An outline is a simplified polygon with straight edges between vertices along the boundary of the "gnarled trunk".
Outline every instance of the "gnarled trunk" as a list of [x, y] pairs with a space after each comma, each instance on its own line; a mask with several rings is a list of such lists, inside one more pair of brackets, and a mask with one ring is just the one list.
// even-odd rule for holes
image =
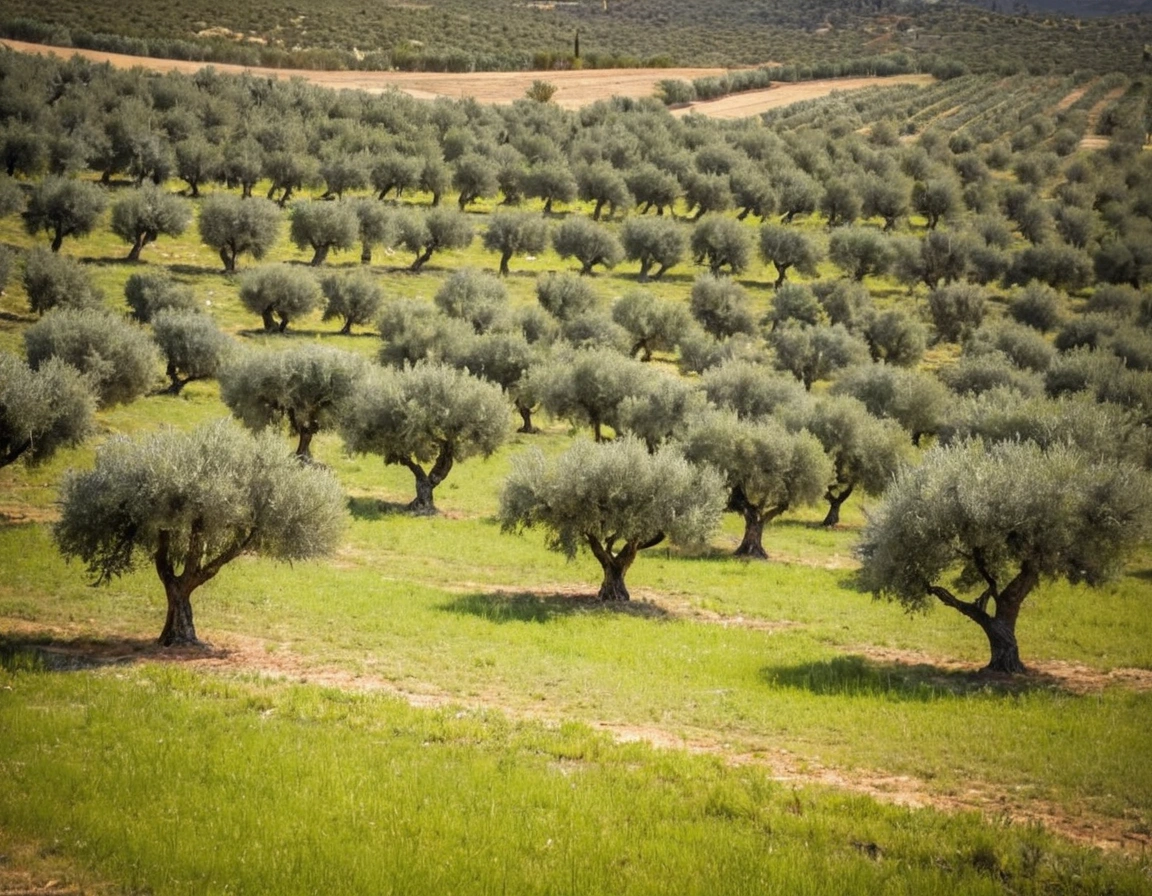
[[527, 434], [536, 434], [540, 430], [532, 423], [532, 417], [533, 409], [517, 401], [515, 407], [521, 418], [523, 424], [516, 432]]
[[434, 504], [434, 489], [447, 477], [454, 463], [454, 454], [450, 445], [443, 445], [437, 458], [431, 469], [427, 472], [416, 462], [406, 457], [398, 461], [414, 474], [416, 496], [407, 506], [408, 511], [417, 515], [434, 515], [438, 512]]
[[200, 644], [196, 634], [190, 597], [192, 589], [177, 580], [173, 579], [164, 582], [167, 601], [167, 612], [165, 624], [158, 640], [159, 645], [166, 647], [196, 645]]
[[603, 571], [603, 580], [597, 595], [601, 601], [629, 601], [630, 596], [624, 581], [626, 574], [636, 557], [640, 547], [632, 542], [626, 542], [617, 555], [612, 553], [611, 542], [603, 544], [594, 535], [587, 535], [586, 539], [593, 554], [600, 563]]
[[744, 531], [741, 543], [734, 552], [734, 556], [767, 560], [768, 556], [762, 544], [764, 521], [754, 507], [748, 507], [742, 514], [744, 521]]
[[[978, 599], [971, 601], [960, 600], [943, 586], [929, 585], [927, 590], [946, 605], [955, 609], [978, 624], [988, 638], [991, 656], [983, 671], [1007, 674], [1017, 674], [1027, 671], [1020, 658], [1015, 629], [1019, 612], [1025, 599], [1039, 582], [1039, 573], [1028, 563], [1024, 563], [1018, 573], [1003, 589], [999, 589], [991, 570], [984, 565], [978, 552], [974, 558], [978, 570], [988, 584], [987, 590]], [[986, 607], [989, 601], [995, 601], [995, 614], [988, 613]]]
[[268, 305], [261, 313], [264, 330], [270, 332], [275, 331], [277, 326], [274, 317], [273, 307]]
[[501, 256], [499, 267], [499, 275], [503, 277], [509, 276], [509, 262], [513, 254], [511, 251], [505, 250]]
[[310, 266], [315, 267], [321, 266], [328, 256], [330, 247], [327, 245], [314, 246], [314, 254], [310, 262]]
[[999, 612], [996, 618], [992, 618], [982, 625], [985, 634], [989, 641], [991, 657], [984, 671], [1012, 674], [1024, 673], [1026, 669], [1020, 658], [1015, 631], [1015, 617], [1010, 621], [999, 619]]
[[822, 523], [823, 526], [828, 527], [838, 525], [840, 520], [840, 509], [853, 492], [853, 486], [850, 485], [838, 493], [834, 492], [831, 488], [826, 491], [825, 498], [829, 503], [829, 509]]

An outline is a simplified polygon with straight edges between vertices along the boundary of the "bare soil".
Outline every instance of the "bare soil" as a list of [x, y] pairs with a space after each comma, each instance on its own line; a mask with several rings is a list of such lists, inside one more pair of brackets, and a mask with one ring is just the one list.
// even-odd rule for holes
[[[558, 87], [552, 101], [563, 108], [575, 109], [614, 96], [641, 98], [652, 96], [659, 81], [672, 78], [686, 80], [724, 74], [724, 68], [609, 69], [539, 72], [428, 73], [406, 72], [326, 71], [264, 68], [212, 63], [213, 68], [222, 73], [249, 73], [257, 76], [284, 79], [297, 77], [320, 86], [363, 90], [379, 94], [394, 88], [419, 99], [471, 97], [482, 103], [506, 104], [522, 98], [535, 80], [545, 80]], [[823, 97], [836, 90], [854, 90], [876, 85], [893, 86], [904, 83], [928, 84], [934, 80], [930, 75], [909, 75], [884, 78], [846, 78], [788, 84], [689, 105], [677, 110], [676, 114], [696, 113], [726, 119], [745, 117], [802, 100]], [[83, 50], [0, 39], [0, 43], [16, 51], [69, 58], [75, 55], [119, 68], [141, 67], [160, 72], [177, 71], [191, 74], [205, 67], [204, 63]]]
[[[1144, 854], [1152, 847], [1152, 836], [1135, 830], [1131, 820], [1097, 814], [1085, 806], [1075, 810], [975, 781], [961, 791], [945, 792], [916, 777], [866, 769], [843, 769], [824, 765], [770, 743], [736, 743], [708, 730], [671, 731], [663, 728], [592, 720], [588, 724], [619, 742], [644, 742], [660, 749], [675, 749], [716, 756], [733, 765], [757, 765], [766, 769], [775, 781], [796, 786], [817, 785], [858, 793], [892, 804], [946, 811], [977, 811], [990, 818], [1041, 824], [1071, 841], [1109, 851]], [[150, 663], [179, 663], [205, 673], [223, 675], [258, 675], [271, 679], [396, 697], [417, 708], [461, 707], [472, 711], [495, 711], [522, 720], [559, 722], [537, 708], [510, 706], [496, 698], [464, 699], [427, 684], [400, 683], [381, 677], [323, 665], [292, 652], [291, 645], [231, 633], [219, 635], [215, 644], [194, 648], [164, 649], [150, 639], [85, 637], [72, 627], [47, 626], [15, 618], [0, 618], [0, 636], [25, 640], [51, 669], [69, 670]], [[1031, 664], [1029, 674], [1009, 680], [993, 680], [981, 675], [974, 665], [954, 662], [923, 653], [865, 646], [853, 651], [875, 661], [905, 665], [937, 673], [942, 686], [964, 685], [965, 678], [1007, 687], [1058, 687], [1078, 694], [1098, 692], [1106, 687], [1124, 687], [1144, 691], [1152, 689], [1152, 670], [1116, 669], [1106, 672], [1071, 663], [1045, 662]], [[768, 628], [789, 624], [728, 617], [687, 607], [683, 602], [647, 599], [631, 608], [642, 614], [675, 616], [703, 623]]]
[[1085, 150], [1098, 150], [1106, 148], [1111, 141], [1108, 137], [1094, 134], [1096, 127], [1103, 112], [1107, 106], [1118, 99], [1123, 95], [1125, 88], [1121, 86], [1114, 89], [1107, 94], [1092, 107], [1088, 113], [1085, 134], [1080, 143], [1080, 149]]
[[888, 77], [865, 77], [826, 79], [794, 83], [782, 83], [763, 90], [751, 91], [731, 95], [714, 100], [692, 103], [674, 110], [673, 114], [680, 116], [692, 113], [722, 119], [735, 119], [748, 117], [797, 102], [820, 98], [837, 91], [848, 91], [877, 86], [889, 87], [904, 84], [928, 85], [934, 82], [933, 76], [925, 74], [914, 74]]

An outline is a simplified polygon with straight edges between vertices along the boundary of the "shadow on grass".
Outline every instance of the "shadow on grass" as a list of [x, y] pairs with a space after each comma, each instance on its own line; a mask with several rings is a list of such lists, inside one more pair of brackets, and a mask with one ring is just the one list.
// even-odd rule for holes
[[652, 604], [638, 601], [604, 602], [593, 594], [579, 595], [562, 593], [540, 594], [531, 592], [511, 593], [470, 593], [437, 606], [442, 611], [459, 615], [469, 615], [497, 623], [526, 622], [546, 624], [556, 618], [584, 615], [620, 615], [656, 619], [672, 618], [668, 612]]
[[197, 277], [204, 275], [219, 275], [222, 277], [233, 277], [237, 275], [225, 271], [221, 265], [209, 266], [194, 265], [182, 263], [177, 263], [168, 266], [169, 272], [176, 275], [191, 276]]
[[767, 666], [760, 669], [760, 679], [771, 687], [804, 690], [819, 696], [872, 696], [906, 702], [928, 702], [981, 693], [1012, 695], [1039, 691], [1064, 690], [1059, 681], [1040, 672], [1011, 676], [977, 670], [947, 668], [925, 663], [880, 662], [858, 655], [846, 655], [827, 660], [784, 666]]
[[16, 671], [74, 672], [116, 666], [129, 665], [144, 661], [155, 660], [169, 662], [224, 656], [228, 653], [206, 643], [196, 646], [166, 648], [159, 645], [155, 638], [117, 638], [101, 639], [87, 638], [61, 639], [48, 634], [12, 635], [0, 636], [0, 668]]
[[355, 520], [374, 521], [389, 516], [396, 515], [413, 516], [407, 504], [384, 501], [379, 499], [366, 497], [349, 497], [347, 505], [350, 513]]

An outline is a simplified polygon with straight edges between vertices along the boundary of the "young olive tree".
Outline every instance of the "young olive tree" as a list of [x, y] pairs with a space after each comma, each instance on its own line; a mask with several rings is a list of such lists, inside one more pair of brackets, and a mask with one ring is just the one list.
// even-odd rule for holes
[[242, 303], [249, 311], [261, 315], [265, 332], [284, 332], [292, 319], [305, 315], [318, 306], [321, 294], [319, 284], [311, 272], [280, 263], [273, 263], [256, 268], [244, 274], [241, 279], [239, 294]]
[[580, 275], [592, 275], [594, 266], [601, 265], [611, 270], [624, 256], [623, 248], [614, 234], [605, 227], [583, 217], [568, 217], [553, 234], [553, 248], [562, 259], [575, 258], [581, 263]]
[[95, 285], [86, 268], [71, 257], [59, 255], [41, 247], [35, 247], [27, 253], [22, 278], [30, 309], [35, 313], [41, 315], [54, 308], [100, 308], [105, 300], [103, 294]]
[[155, 382], [159, 358], [155, 345], [145, 332], [122, 317], [102, 310], [88, 308], [76, 309], [60, 308], [47, 314], [25, 331], [24, 337], [28, 362], [36, 370], [56, 357], [87, 376], [101, 407], [130, 402], [147, 392]]
[[166, 374], [170, 380], [169, 393], [178, 394], [189, 382], [215, 377], [225, 363], [233, 347], [233, 339], [221, 330], [209, 315], [194, 311], [166, 309], [158, 312], [152, 318], [153, 337], [159, 347], [166, 366]]
[[781, 225], [766, 223], [761, 226], [759, 237], [759, 247], [760, 255], [764, 262], [773, 264], [777, 271], [777, 278], [774, 285], [778, 289], [784, 284], [789, 270], [793, 269], [806, 276], [815, 276], [822, 254], [815, 242], [802, 231]]
[[6, 352], [0, 352], [0, 467], [7, 466], [24, 456], [29, 464], [47, 459], [60, 448], [78, 445], [92, 432], [94, 425], [95, 398], [84, 376], [62, 360], [52, 359], [33, 371], [20, 359]]
[[106, 191], [99, 186], [85, 181], [58, 177], [47, 177], [34, 186], [28, 197], [27, 205], [23, 214], [25, 228], [31, 236], [43, 231], [52, 234], [51, 251], [58, 251], [66, 237], [79, 237], [89, 234], [106, 206]]
[[910, 446], [903, 430], [896, 422], [872, 416], [862, 402], [847, 396], [829, 396], [817, 402], [813, 412], [805, 421], [805, 428], [819, 440], [833, 464], [833, 478], [823, 496], [830, 506], [822, 524], [829, 527], [839, 524], [841, 507], [855, 491], [878, 496], [884, 491], [910, 453]]
[[509, 276], [509, 261], [516, 255], [536, 255], [547, 249], [549, 232], [547, 222], [537, 215], [527, 212], [502, 211], [495, 212], [491, 217], [483, 237], [483, 246], [488, 251], [500, 253], [499, 272], [501, 276]]
[[1151, 491], [1146, 474], [1131, 465], [1087, 456], [1076, 448], [1059, 446], [1045, 450], [1033, 443], [1012, 441], [983, 446], [978, 441], [933, 448], [918, 467], [905, 468], [889, 489], [881, 506], [871, 516], [856, 552], [862, 560], [861, 581], [874, 594], [898, 601], [910, 610], [927, 610], [934, 598], [979, 625], [989, 642], [991, 656], [986, 671], [1010, 674], [1024, 672], [1016, 635], [1016, 623], [1024, 602], [1045, 578], [1098, 585], [1118, 575], [1124, 558], [1148, 536]]
[[250, 429], [257, 431], [287, 423], [290, 433], [298, 439], [294, 455], [302, 459], [311, 459], [311, 441], [319, 431], [334, 428], [347, 407], [365, 374], [366, 361], [352, 353], [316, 344], [305, 345], [280, 351], [248, 351], [220, 371], [221, 398], [239, 420]]
[[651, 361], [653, 351], [671, 351], [692, 322], [691, 314], [684, 305], [672, 301], [659, 299], [645, 290], [635, 289], [622, 296], [612, 305], [612, 319], [630, 333], [631, 341], [630, 355], [640, 354], [642, 361]]
[[750, 300], [746, 290], [732, 279], [703, 273], [694, 283], [690, 294], [689, 309], [692, 316], [709, 334], [718, 339], [725, 339], [738, 334], [753, 335], [756, 331], [756, 325], [750, 307]]
[[712, 277], [718, 277], [726, 267], [729, 273], [734, 275], [743, 271], [750, 261], [752, 242], [746, 228], [733, 219], [718, 214], [702, 218], [694, 228], [690, 243], [695, 263], [706, 265]]
[[155, 567], [167, 597], [167, 616], [158, 642], [163, 646], [198, 645], [191, 599], [195, 590], [214, 577], [227, 564], [245, 552], [293, 562], [327, 554], [335, 547], [344, 526], [344, 496], [333, 475], [317, 468], [300, 465], [271, 437], [256, 438], [222, 420], [187, 433], [166, 429], [135, 441], [118, 436], [99, 448], [94, 470], [69, 473], [61, 488], [61, 517], [52, 534], [63, 556], [81, 560], [100, 583], [128, 573], [144, 561]]
[[723, 506], [723, 480], [714, 470], [690, 464], [675, 449], [663, 448], [650, 455], [641, 441], [625, 438], [609, 443], [578, 441], [551, 465], [538, 450], [517, 457], [501, 494], [499, 516], [505, 532], [537, 527], [548, 530], [548, 546], [572, 559], [581, 548], [587, 548], [601, 565], [604, 577], [597, 596], [606, 601], [630, 600], [624, 579], [640, 551], [668, 540], [677, 544], [702, 543], [717, 526]]
[[455, 464], [478, 454], [488, 457], [502, 444], [510, 429], [509, 410], [499, 386], [444, 365], [421, 364], [401, 370], [377, 370], [360, 382], [339, 427], [349, 451], [380, 455], [385, 463], [404, 466], [414, 475], [416, 495], [407, 509], [416, 514], [435, 514], [434, 489], [446, 479]]
[[170, 274], [164, 269], [134, 273], [128, 277], [124, 287], [125, 297], [133, 318], [142, 323], [149, 323], [155, 315], [164, 310], [183, 311], [197, 311], [196, 300], [191, 287], [173, 280]]
[[327, 258], [330, 252], [351, 249], [359, 236], [359, 219], [352, 204], [341, 201], [322, 201], [302, 200], [293, 203], [290, 209], [290, 240], [303, 251], [311, 247], [313, 254], [309, 264], [314, 267], [320, 266]]
[[744, 523], [743, 539], [733, 555], [755, 559], [768, 559], [762, 540], [765, 526], [787, 510], [819, 502], [832, 478], [831, 465], [818, 440], [806, 431], [790, 432], [774, 418], [766, 417], [753, 421], [741, 420], [729, 412], [717, 412], [702, 419], [683, 437], [683, 450], [688, 460], [713, 466], [723, 474], [729, 495], [727, 509], [741, 515]]
[[184, 233], [192, 219], [191, 211], [186, 201], [149, 182], [128, 193], [112, 205], [111, 216], [111, 231], [131, 246], [127, 258], [130, 262], [138, 262], [142, 249], [161, 235], [177, 237]]
[[626, 398], [644, 394], [654, 376], [648, 367], [609, 348], [586, 348], [556, 354], [528, 372], [529, 387], [545, 410], [554, 417], [568, 420], [575, 425], [590, 425], [596, 442], [604, 441], [603, 426], [617, 427], [619, 407]]
[[344, 320], [340, 332], [343, 336], [350, 334], [354, 325], [365, 325], [375, 321], [383, 301], [384, 291], [379, 281], [366, 271], [362, 270], [328, 275], [320, 283], [321, 290], [327, 301], [322, 320], [337, 318]]
[[646, 282], [654, 265], [659, 267], [652, 275], [651, 280], [658, 280], [669, 269], [681, 261], [687, 249], [688, 241], [684, 226], [669, 218], [630, 217], [621, 226], [620, 237], [625, 258], [640, 263], [639, 281]]
[[462, 268], [452, 273], [436, 292], [433, 298], [434, 305], [447, 316], [468, 322], [477, 334], [500, 329], [508, 313], [508, 294], [503, 282], [492, 274], [470, 268]]
[[911, 437], [912, 445], [919, 445], [923, 437], [938, 432], [952, 399], [946, 386], [935, 376], [922, 370], [901, 368], [882, 363], [872, 363], [851, 368], [840, 374], [830, 391], [832, 395], [848, 395], [860, 400], [874, 416], [896, 420]]
[[262, 259], [272, 247], [279, 234], [282, 214], [280, 208], [271, 201], [257, 198], [243, 199], [231, 194], [217, 193], [208, 197], [202, 204], [198, 224], [202, 242], [218, 253], [223, 263], [225, 272], [235, 272], [237, 259], [241, 254], [250, 254], [256, 260]]
[[598, 299], [594, 289], [588, 282], [569, 272], [560, 272], [541, 276], [537, 279], [535, 290], [539, 305], [553, 317], [561, 321], [568, 321], [593, 311], [598, 303]]
[[409, 211], [397, 217], [398, 244], [417, 255], [411, 266], [411, 271], [419, 271], [437, 251], [468, 248], [474, 237], [473, 227], [466, 215], [457, 211], [435, 207], [424, 213]]

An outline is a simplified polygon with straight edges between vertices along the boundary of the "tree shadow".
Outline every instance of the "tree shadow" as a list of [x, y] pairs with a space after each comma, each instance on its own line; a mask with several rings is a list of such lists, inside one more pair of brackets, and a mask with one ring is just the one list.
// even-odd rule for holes
[[892, 701], [924, 703], [981, 693], [1013, 695], [1041, 691], [1066, 690], [1058, 680], [1042, 673], [1033, 672], [1012, 676], [972, 669], [947, 668], [923, 662], [878, 661], [854, 654], [818, 661], [782, 666], [764, 666], [759, 673], [762, 682], [770, 687], [803, 690], [818, 696], [854, 697], [863, 696], [881, 697]]
[[592, 593], [584, 595], [563, 593], [505, 592], [491, 592], [463, 595], [438, 606], [439, 610], [453, 614], [474, 616], [498, 624], [520, 622], [544, 624], [557, 618], [584, 615], [627, 616], [652, 619], [667, 619], [672, 617], [667, 611], [653, 604], [641, 601], [613, 602], [602, 601]]
[[233, 277], [237, 275], [225, 271], [222, 266], [218, 265], [211, 267], [181, 263], [166, 266], [170, 273], [178, 275], [188, 276], [219, 275], [225, 277]]
[[151, 660], [172, 661], [198, 660], [210, 657], [226, 657], [229, 652], [205, 643], [196, 646], [174, 647], [163, 647], [153, 638], [81, 638], [65, 639], [46, 634], [12, 635], [0, 636], [0, 668], [12, 671], [73, 672], [117, 666], [125, 666]]
[[350, 513], [354, 519], [366, 521], [374, 521], [390, 516], [399, 515], [412, 516], [407, 504], [391, 502], [369, 497], [349, 497], [347, 504]]

